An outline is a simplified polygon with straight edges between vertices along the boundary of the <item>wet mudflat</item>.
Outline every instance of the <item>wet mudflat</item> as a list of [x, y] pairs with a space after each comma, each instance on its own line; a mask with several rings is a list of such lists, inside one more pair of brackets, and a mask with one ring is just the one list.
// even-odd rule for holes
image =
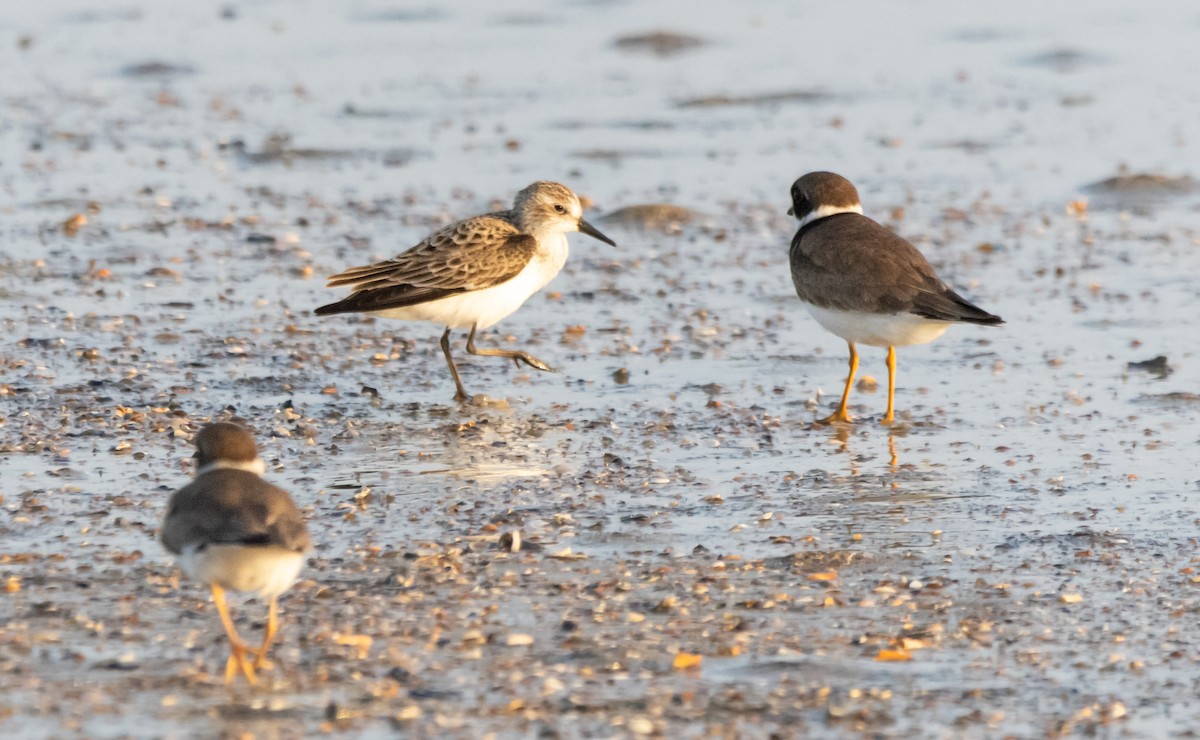
[[[0, 11], [0, 192], [0, 714], [0, 727], [18, 736], [411, 735], [420, 737], [813, 736], [1184, 736], [1193, 731], [1199, 661], [1196, 444], [1200, 431], [1193, 310], [1200, 257], [1200, 106], [1187, 64], [1200, 37], [1200, 16], [1184, 5], [1143, 16], [1121, 3], [1092, 4], [1085, 13], [1027, 3], [967, 12], [950, 3], [868, 5], [857, 25], [829, 9], [761, 1], [695, 13], [687, 3], [478, 6], [79, 3]], [[310, 313], [334, 297], [323, 276], [393, 254], [452, 219], [503, 206], [517, 189], [541, 178], [562, 180], [591, 201], [588, 217], [619, 243], [617, 250], [577, 236], [564, 274], [480, 344], [523, 347], [563, 371], [549, 376], [480, 357], [461, 361], [472, 404], [457, 406], [432, 326]], [[1009, 321], [998, 330], [955, 328], [933, 345], [899, 350], [898, 425], [878, 427], [885, 403], [883, 352], [865, 348], [853, 428], [812, 428], [841, 392], [845, 348], [798, 307], [786, 269], [788, 185], [809, 169], [833, 169], [857, 181], [868, 213], [913, 241], [961, 292]], [[179, 578], [155, 537], [168, 495], [190, 476], [191, 435], [208, 419], [234, 417], [257, 431], [270, 480], [292, 491], [318, 544], [299, 584], [282, 600], [283, 637], [260, 688], [222, 683], [226, 645], [207, 593]], [[262, 605], [236, 604], [248, 632], [263, 622]]]

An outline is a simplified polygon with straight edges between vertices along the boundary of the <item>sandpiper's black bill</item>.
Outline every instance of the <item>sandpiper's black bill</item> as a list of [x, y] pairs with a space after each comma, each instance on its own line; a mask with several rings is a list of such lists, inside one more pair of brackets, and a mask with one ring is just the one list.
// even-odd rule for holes
[[590, 224], [581, 218], [578, 223], [579, 231], [594, 238], [610, 245], [616, 247], [616, 243], [602, 233]]

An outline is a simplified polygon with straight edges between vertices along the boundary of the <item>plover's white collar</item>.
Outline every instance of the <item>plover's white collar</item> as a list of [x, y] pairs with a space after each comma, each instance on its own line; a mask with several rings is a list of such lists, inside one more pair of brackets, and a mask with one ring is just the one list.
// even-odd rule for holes
[[801, 228], [819, 219], [842, 213], [854, 213], [862, 215], [863, 211], [861, 204], [856, 204], [849, 206], [823, 205], [811, 211], [799, 219], [798, 226]]
[[206, 473], [221, 469], [240, 470], [253, 473], [257, 475], [264, 475], [266, 470], [264, 461], [260, 457], [255, 457], [254, 459], [246, 461], [218, 460], [198, 468], [196, 472], [197, 477]]

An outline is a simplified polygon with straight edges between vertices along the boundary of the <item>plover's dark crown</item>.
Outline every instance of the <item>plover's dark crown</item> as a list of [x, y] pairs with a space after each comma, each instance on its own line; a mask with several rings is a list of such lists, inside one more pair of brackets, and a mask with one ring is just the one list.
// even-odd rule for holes
[[853, 184], [842, 176], [829, 172], [813, 172], [798, 178], [790, 189], [793, 203], [792, 211], [796, 218], [803, 220], [813, 212], [823, 206], [842, 208], [850, 208], [861, 205], [859, 195]]
[[250, 463], [258, 457], [256, 444], [252, 436], [246, 429], [232, 422], [217, 422], [204, 426], [196, 436], [195, 443], [197, 448], [196, 457], [198, 470], [201, 470], [219, 461], [226, 461], [234, 463]]

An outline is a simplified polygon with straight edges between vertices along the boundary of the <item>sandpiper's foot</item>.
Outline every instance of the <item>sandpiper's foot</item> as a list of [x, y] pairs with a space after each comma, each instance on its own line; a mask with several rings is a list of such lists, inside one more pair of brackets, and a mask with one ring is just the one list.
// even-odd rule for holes
[[522, 361], [531, 367], [546, 372], [557, 373], [558, 371], [534, 356], [524, 352], [517, 352], [512, 355], [514, 362], [519, 368]]

